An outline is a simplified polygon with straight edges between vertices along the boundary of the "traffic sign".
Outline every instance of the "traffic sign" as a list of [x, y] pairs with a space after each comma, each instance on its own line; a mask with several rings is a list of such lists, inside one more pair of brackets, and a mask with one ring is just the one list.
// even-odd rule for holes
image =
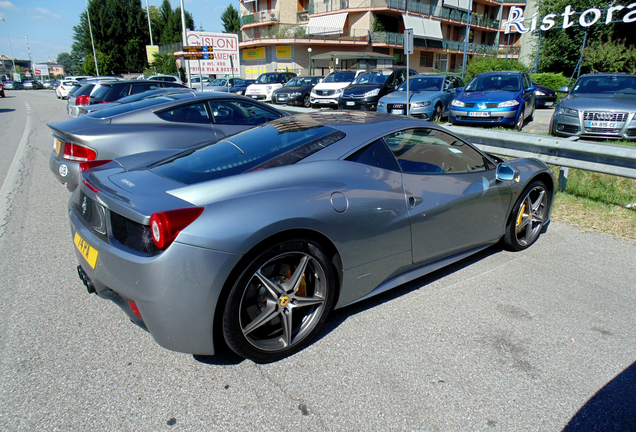
[[183, 46], [183, 51], [188, 52], [211, 52], [213, 51], [212, 47], [208, 46]]
[[188, 52], [190, 53], [185, 53], [183, 56], [185, 60], [213, 60], [214, 58], [214, 54], [210, 52], [211, 53], [197, 52]]

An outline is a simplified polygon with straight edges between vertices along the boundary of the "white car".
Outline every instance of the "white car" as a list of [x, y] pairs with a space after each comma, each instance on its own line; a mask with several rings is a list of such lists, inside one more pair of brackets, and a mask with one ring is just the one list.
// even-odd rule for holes
[[285, 72], [272, 72], [270, 73], [262, 73], [257, 79], [254, 84], [249, 85], [246, 90], [245, 96], [250, 98], [267, 102], [271, 102], [273, 91], [281, 87], [296, 75], [295, 73]]
[[149, 78], [143, 78], [143, 75], [137, 79], [142, 79], [160, 81], [171, 82], [175, 82], [181, 84], [183, 84], [183, 82], [178, 76], [174, 75], [160, 74], [156, 74], [158, 75], [154, 75], [147, 77]]
[[338, 108], [338, 99], [345, 87], [346, 87], [358, 76], [366, 70], [348, 71], [344, 71], [334, 71], [325, 77], [322, 82], [316, 85], [312, 90], [310, 96], [310, 101], [312, 108], [329, 107]]
[[69, 91], [73, 88], [76, 81], [72, 80], [68, 80], [64, 79], [56, 89], [56, 95], [58, 99], [67, 99]]
[[200, 90], [210, 84], [213, 80], [208, 77], [204, 76], [203, 77], [199, 76], [196, 76], [192, 75], [191, 78], [191, 82], [189, 87]]

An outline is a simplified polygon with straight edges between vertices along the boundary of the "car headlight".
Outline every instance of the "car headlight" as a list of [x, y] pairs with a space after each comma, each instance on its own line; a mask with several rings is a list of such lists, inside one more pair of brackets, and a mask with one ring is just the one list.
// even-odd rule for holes
[[385, 107], [385, 103], [381, 101], [379, 101], [377, 107], [379, 108], [383, 107], [381, 108]]
[[421, 102], [416, 102], [411, 104], [411, 107], [414, 108], [421, 108], [431, 106], [431, 101], [425, 101]]
[[379, 94], [380, 89], [375, 89], [365, 93], [364, 96], [366, 98], [368, 98], [376, 96]]
[[557, 115], [563, 115], [570, 116], [578, 118], [578, 111], [573, 109], [562, 107], [560, 107], [557, 112]]
[[336, 89], [334, 92], [334, 96], [338, 96], [342, 94], [344, 89], [340, 88], [342, 89]]
[[535, 95], [540, 96], [544, 96], [547, 94], [541, 91], [537, 90], [535, 91]]
[[236, 93], [239, 95], [242, 95], [243, 93], [243, 91], [242, 90], [238, 90]]
[[498, 104], [498, 107], [502, 108], [503, 107], [509, 107], [518, 106], [519, 104], [520, 103], [516, 100], [509, 100], [511, 101], [506, 101]]
[[454, 99], [451, 103], [452, 106], [461, 107], [465, 107], [465, 103], [461, 101]]
[[289, 95], [291, 97], [299, 97], [303, 94], [299, 92], [294, 92]]

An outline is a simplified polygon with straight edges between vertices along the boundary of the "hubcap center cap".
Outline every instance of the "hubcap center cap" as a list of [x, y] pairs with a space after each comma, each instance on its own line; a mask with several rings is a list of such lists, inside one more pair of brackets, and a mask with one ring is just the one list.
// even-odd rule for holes
[[289, 304], [290, 300], [288, 296], [284, 296], [279, 299], [279, 303], [281, 307], [285, 307]]

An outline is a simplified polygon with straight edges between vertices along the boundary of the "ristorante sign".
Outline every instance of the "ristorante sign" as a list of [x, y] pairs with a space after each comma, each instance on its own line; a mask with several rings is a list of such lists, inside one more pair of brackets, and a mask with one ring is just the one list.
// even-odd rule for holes
[[[615, 14], [625, 9], [632, 10], [623, 16], [622, 21], [625, 23], [631, 23], [636, 21], [636, 2], [627, 6], [619, 5], [610, 6], [606, 9], [601, 9], [596, 7], [588, 9], [581, 13], [578, 18], [578, 24], [583, 27], [589, 27], [597, 23], [604, 24], [608, 24], [616, 20]], [[521, 33], [534, 32], [539, 24], [539, 20], [538, 13], [535, 13], [530, 20], [530, 27], [525, 27], [524, 22], [529, 21], [524, 18], [524, 10], [518, 7], [512, 6], [509, 13], [508, 20], [504, 22], [505, 33], [517, 32]], [[563, 17], [561, 25], [564, 29], [571, 27], [577, 22], [575, 16], [578, 12], [572, 9], [572, 5], [567, 5], [561, 15], [553, 14], [549, 14], [542, 17], [539, 28], [543, 31], [550, 30], [556, 26], [558, 17]]]

